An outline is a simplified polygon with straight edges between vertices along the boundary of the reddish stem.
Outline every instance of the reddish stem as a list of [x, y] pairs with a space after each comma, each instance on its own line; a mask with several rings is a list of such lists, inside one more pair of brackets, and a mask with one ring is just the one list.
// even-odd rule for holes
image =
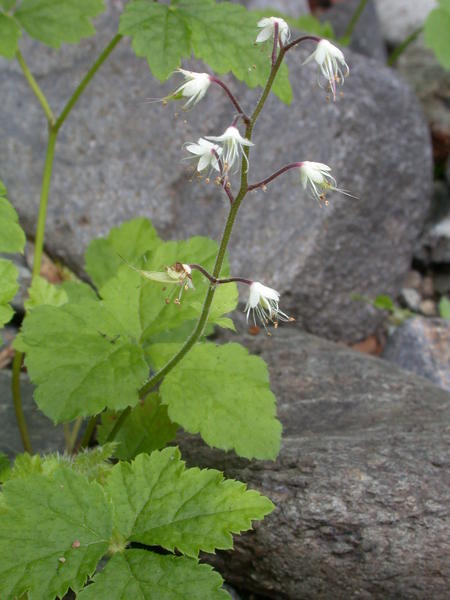
[[300, 168], [303, 164], [303, 162], [295, 162], [284, 166], [265, 179], [257, 183], [248, 186], [248, 191], [250, 191], [266, 185], [272, 181], [279, 176], [291, 169], [296, 168]]
[[311, 40], [312, 41], [319, 42], [323, 39], [321, 38], [316, 36], [310, 35], [306, 35], [308, 36], [303, 36], [294, 40], [282, 48], [286, 52], [295, 46], [305, 41]]
[[250, 286], [254, 281], [239, 277], [235, 277], [220, 279], [216, 278], [200, 265], [196, 264], [191, 264], [188, 266], [192, 269], [197, 270], [203, 274], [212, 284], [216, 285], [229, 283], [234, 282], [241, 282]]
[[274, 27], [274, 37], [272, 55], [272, 68], [275, 64], [277, 59], [277, 52], [279, 37], [279, 26], [278, 22], [275, 22]]
[[215, 76], [211, 75], [209, 80], [219, 85], [225, 91], [233, 105], [246, 125], [249, 125], [250, 119], [246, 114], [233, 94], [226, 84], [221, 80]]

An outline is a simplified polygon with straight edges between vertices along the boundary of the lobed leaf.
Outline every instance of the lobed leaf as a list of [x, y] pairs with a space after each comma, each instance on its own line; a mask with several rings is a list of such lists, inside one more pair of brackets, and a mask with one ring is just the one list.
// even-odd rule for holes
[[132, 598], [138, 598], [142, 600], [218, 600], [225, 600], [230, 598], [229, 594], [221, 589], [222, 579], [210, 566], [200, 564], [195, 560], [190, 558], [158, 555], [152, 552], [131, 549], [114, 555], [107, 564], [104, 570], [94, 577], [94, 582], [83, 590], [78, 596], [80, 600], [128, 600]]
[[428, 47], [432, 49], [441, 65], [446, 69], [450, 69], [450, 0], [439, 0], [439, 6], [435, 9], [431, 11], [425, 23], [424, 30], [425, 42]]
[[[279, 451], [282, 427], [276, 416], [276, 407], [275, 398], [270, 389], [267, 365], [260, 357], [251, 356], [243, 346], [234, 343], [221, 346], [207, 343], [196, 345], [165, 378], [160, 388], [162, 402], [167, 405], [169, 418], [178, 423], [187, 431], [194, 434], [199, 433], [208, 445], [226, 450], [234, 449], [238, 455], [248, 458], [275, 459]], [[173, 352], [173, 348], [169, 345], [167, 353], [164, 344], [156, 344], [147, 351], [153, 364], [160, 368], [160, 362]]]
[[[16, 21], [10, 16], [0, 13], [0, 55], [8, 59], [13, 59], [18, 49], [18, 42], [21, 36], [21, 31]], [[1, 222], [1, 216], [0, 218], [0, 224]]]
[[[164, 448], [175, 436], [179, 426], [168, 418], [166, 406], [161, 405], [160, 399], [157, 393], [152, 393], [144, 401], [136, 405], [127, 417], [114, 440], [117, 445], [114, 454], [117, 458], [127, 460], [134, 458], [138, 454], [145, 452], [149, 453], [154, 450]], [[117, 419], [117, 414], [111, 411], [102, 413], [102, 423], [97, 432], [97, 438], [101, 444], [105, 442]]]
[[[219, 74], [232, 71], [235, 76], [252, 87], [265, 85], [270, 69], [270, 59], [266, 50], [255, 46], [258, 16], [242, 6], [228, 2], [217, 3], [212, 0], [174, 0], [170, 5], [151, 3], [146, 0], [133, 0], [127, 4], [120, 20], [119, 32], [132, 38], [133, 49], [138, 56], [145, 57], [153, 74], [160, 80], [166, 79], [176, 67], [180, 66], [181, 59], [189, 57], [191, 53], [205, 62]], [[287, 67], [283, 65], [272, 88], [275, 94], [284, 102], [289, 103], [292, 98], [292, 91], [289, 83]]]
[[58, 48], [64, 43], [72, 44], [77, 43], [83, 38], [91, 36], [95, 33], [95, 29], [91, 22], [92, 18], [104, 11], [105, 5], [103, 0], [23, 0], [15, 13], [15, 17], [26, 32], [32, 37], [51, 47]]
[[13, 299], [19, 288], [17, 281], [18, 271], [15, 265], [11, 261], [0, 258], [0, 327], [9, 322], [13, 316], [14, 312], [9, 303]]
[[153, 226], [147, 218], [137, 218], [124, 223], [119, 227], [112, 228], [106, 238], [99, 238], [90, 242], [85, 255], [85, 269], [96, 286], [100, 288], [111, 278], [116, 274], [124, 259], [135, 266], [143, 266], [139, 261], [145, 253], [153, 251], [161, 242]]
[[[0, 180], [0, 252], [12, 253], [23, 252], [25, 244], [25, 235], [18, 222], [18, 217], [14, 208], [6, 197], [6, 188]], [[1, 19], [2, 15], [0, 15], [0, 49], [2, 42]]]
[[28, 298], [24, 304], [26, 310], [29, 311], [37, 306], [42, 305], [60, 306], [68, 302], [68, 296], [65, 290], [60, 286], [52, 284], [42, 277], [38, 275], [33, 278], [32, 283], [28, 291]]
[[96, 415], [106, 407], [116, 410], [138, 403], [138, 390], [147, 378], [148, 369], [142, 348], [124, 324], [120, 323], [114, 311], [106, 309], [99, 301], [85, 301], [78, 304], [66, 304], [62, 306], [37, 306], [24, 320], [21, 338], [22, 347], [26, 350], [26, 363], [31, 379], [37, 386], [34, 397], [41, 410], [55, 422], [69, 421], [79, 416]]
[[31, 600], [46, 600], [57, 597], [63, 597], [69, 588], [78, 592], [88, 578], [95, 570], [97, 563], [107, 550], [112, 532], [111, 509], [101, 486], [66, 467], [60, 467], [51, 476], [39, 475], [13, 479], [4, 483], [0, 513], [0, 598], [17, 598], [28, 592]]
[[181, 461], [178, 448], [167, 448], [161, 451], [155, 451], [149, 456], [141, 453], [132, 463], [118, 463], [112, 470], [106, 484], [114, 509], [114, 523], [119, 533], [127, 539], [148, 545], [158, 545], [172, 552], [176, 549], [187, 556], [197, 557], [200, 550], [213, 553], [216, 549], [232, 549], [232, 534], [251, 529], [251, 520], [260, 519], [273, 510], [272, 502], [255, 491], [248, 491], [243, 483], [232, 480], [225, 480], [221, 472], [211, 469], [185, 468], [185, 463]]

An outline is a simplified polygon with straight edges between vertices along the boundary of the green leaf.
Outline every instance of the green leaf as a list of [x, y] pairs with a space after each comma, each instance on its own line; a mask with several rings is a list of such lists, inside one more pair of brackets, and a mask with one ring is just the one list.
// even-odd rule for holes
[[392, 299], [392, 298], [387, 295], [378, 295], [373, 302], [373, 306], [378, 309], [391, 311], [395, 310], [395, 305]]
[[289, 24], [303, 32], [314, 34], [318, 36], [332, 40], [336, 39], [332, 25], [329, 21], [323, 23], [312, 15], [303, 15], [296, 19], [288, 18]]
[[13, 299], [19, 288], [17, 281], [18, 271], [14, 264], [8, 260], [0, 258], [0, 327], [9, 322], [13, 316], [14, 312], [10, 305], [8, 303]]
[[17, 2], [17, 0], [0, 0], [0, 7], [2, 7], [5, 11], [9, 11]]
[[[162, 405], [157, 393], [152, 393], [143, 402], [135, 406], [127, 417], [114, 440], [118, 444], [114, 454], [117, 458], [127, 460], [134, 458], [137, 454], [145, 452], [149, 453], [154, 450], [163, 448], [175, 437], [178, 425], [169, 420], [167, 413], [167, 407]], [[102, 423], [97, 432], [97, 436], [100, 443], [104, 443], [113, 427], [118, 415], [111, 411], [102, 413]]]
[[114, 507], [114, 522], [119, 532], [127, 539], [152, 546], [158, 545], [172, 552], [176, 549], [187, 556], [197, 557], [200, 550], [213, 553], [217, 549], [228, 549], [233, 547], [232, 534], [251, 529], [251, 520], [260, 519], [273, 510], [273, 503], [255, 491], [248, 491], [243, 483], [232, 480], [225, 480], [220, 472], [215, 470], [194, 468], [186, 469], [177, 448], [167, 448], [162, 451], [155, 451], [149, 456], [141, 453], [132, 463], [118, 463], [112, 470], [105, 487], [109, 493]]
[[450, 69], [450, 0], [440, 0], [438, 8], [430, 12], [426, 21], [424, 29], [425, 44], [433, 50], [439, 63], [446, 69]]
[[34, 395], [37, 404], [44, 413], [56, 422], [70, 421], [79, 416], [89, 416], [99, 413], [106, 407], [116, 410], [138, 403], [138, 390], [147, 378], [148, 372], [142, 349], [127, 329], [125, 324], [120, 323], [115, 313], [108, 310], [99, 302], [85, 301], [79, 304], [66, 304], [60, 307], [48, 306], [38, 306], [24, 319], [21, 341], [27, 353], [26, 363], [31, 379], [37, 386]]
[[[6, 188], [0, 180], [0, 252], [14, 253], [23, 252], [25, 244], [25, 235], [18, 222], [18, 218], [17, 213], [6, 197]], [[2, 36], [1, 25], [1, 14], [0, 16], [0, 55], [1, 53]]]
[[161, 241], [149, 220], [144, 218], [138, 218], [124, 223], [120, 227], [112, 228], [107, 237], [94, 240], [89, 244], [85, 256], [85, 269], [96, 286], [100, 288], [112, 277], [116, 274], [124, 259], [135, 266], [144, 267], [139, 261], [145, 253], [153, 251]]
[[84, 300], [96, 300], [97, 296], [93, 288], [87, 284], [83, 282], [79, 281], [65, 281], [58, 287], [66, 293], [68, 298], [68, 302], [73, 303], [78, 303]]
[[181, 57], [190, 57], [190, 46], [189, 42], [190, 32], [180, 12], [172, 6], [154, 3], [150, 3], [145, 0], [135, 0], [127, 5], [120, 20], [119, 32], [124, 35], [132, 36], [132, 45], [137, 57], [145, 57], [153, 74], [161, 81], [165, 80], [172, 71], [179, 66]]
[[442, 319], [450, 320], [450, 301], [447, 297], [443, 296], [440, 301], [439, 304], [439, 313]]
[[91, 22], [92, 18], [104, 11], [105, 7], [103, 0], [22, 0], [21, 5], [15, 13], [15, 17], [30, 36], [51, 47], [59, 48], [62, 43], [76, 44], [83, 38], [91, 36], [95, 33], [95, 29]]
[[133, 598], [144, 600], [225, 600], [230, 598], [227, 592], [221, 589], [222, 579], [210, 566], [199, 564], [196, 560], [184, 557], [162, 556], [148, 551], [131, 549], [114, 555], [103, 570], [94, 577], [94, 583], [83, 590], [79, 595], [79, 600], [129, 600]]
[[95, 482], [89, 483], [86, 478], [65, 467], [61, 467], [52, 476], [34, 475], [24, 479], [12, 479], [3, 485], [3, 501], [0, 507], [0, 598], [17, 598], [27, 592], [32, 600], [48, 600], [57, 596], [62, 598], [70, 586], [77, 593], [87, 579], [95, 570], [97, 563], [107, 550], [112, 532], [111, 510], [101, 486]]
[[[21, 31], [15, 20], [11, 17], [0, 13], [0, 55], [8, 59], [13, 59], [18, 49], [18, 42], [21, 36]], [[1, 226], [1, 215], [0, 217], [0, 228]], [[0, 238], [1, 240], [1, 233]]]
[[[174, 303], [181, 289], [179, 285], [170, 286], [146, 280], [125, 264], [120, 268], [118, 273], [101, 288], [100, 294], [104, 301], [104, 305], [115, 313], [122, 323], [126, 323], [135, 338], [147, 343], [153, 341], [154, 337], [164, 332], [176, 329], [187, 321], [195, 321], [200, 314], [208, 286], [207, 280], [196, 270], [192, 275], [194, 288], [183, 292], [181, 304]], [[201, 263], [208, 271], [212, 269], [218, 249], [216, 242], [202, 237], [195, 237], [185, 241], [173, 242], [160, 242], [152, 254], [147, 254], [146, 270], [159, 270], [176, 262], [193, 263]], [[236, 307], [238, 299], [237, 286], [234, 283], [220, 286], [216, 292], [209, 317], [209, 323], [220, 322], [223, 314], [232, 311]], [[223, 271], [225, 277], [228, 273], [228, 263], [226, 262]]]
[[[187, 431], [194, 434], [199, 433], [208, 445], [226, 450], [234, 449], [238, 455], [248, 458], [275, 459], [279, 451], [282, 427], [276, 416], [275, 398], [270, 389], [267, 367], [264, 361], [259, 357], [249, 355], [246, 349], [238, 344], [228, 344], [221, 346], [207, 343], [196, 345], [165, 378], [160, 389], [162, 402], [168, 406], [169, 418], [178, 423]], [[159, 360], [164, 353], [163, 344], [157, 344], [148, 350], [150, 357]]]
[[60, 306], [68, 302], [68, 294], [59, 286], [54, 285], [50, 283], [45, 279], [40, 276], [35, 276], [33, 280], [28, 292], [29, 296], [24, 305], [26, 310], [29, 311], [37, 306], [42, 305]]
[[[235, 76], [252, 87], [265, 85], [270, 69], [270, 59], [266, 51], [255, 47], [254, 42], [256, 38], [258, 15], [249, 11], [245, 7], [227, 2], [216, 3], [212, 0], [178, 0], [169, 6], [142, 0], [133, 0], [127, 4], [121, 17], [119, 32], [132, 37], [135, 54], [146, 58], [153, 74], [160, 80], [166, 79], [181, 62], [182, 58], [190, 56], [191, 51], [219, 74], [232, 71]], [[282, 101], [289, 103], [292, 98], [292, 91], [289, 83], [287, 67], [283, 65], [273, 86], [273, 91]]]
[[0, 483], [3, 483], [9, 476], [9, 474], [11, 470], [10, 462], [8, 458], [4, 453], [0, 452]]

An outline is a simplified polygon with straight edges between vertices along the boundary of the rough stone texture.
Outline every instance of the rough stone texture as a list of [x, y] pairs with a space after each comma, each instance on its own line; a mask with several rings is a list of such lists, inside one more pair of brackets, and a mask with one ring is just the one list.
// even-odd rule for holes
[[[349, 46], [352, 50], [385, 63], [387, 56], [386, 49], [375, 5], [373, 0], [369, 0], [366, 5], [353, 32], [351, 42]], [[337, 37], [343, 36], [354, 12], [359, 4], [360, 0], [347, 0], [344, 2], [340, 2], [336, 4], [329, 10], [325, 12], [322, 18], [325, 21], [330, 21]]]
[[409, 319], [389, 337], [383, 351], [382, 357], [402, 368], [427, 378], [443, 389], [450, 391], [450, 322], [443, 319], [417, 318]]
[[[391, 72], [373, 61], [348, 52], [351, 75], [344, 87], [344, 99], [328, 104], [316, 84], [317, 72], [314, 65], [300, 65], [312, 48], [294, 51], [290, 61], [295, 100], [289, 108], [272, 96], [255, 131], [251, 182], [264, 177], [282, 164], [296, 160], [312, 160], [330, 164], [340, 186], [358, 195], [358, 200], [333, 193], [327, 208], [304, 196], [295, 173], [282, 177], [264, 193], [251, 194], [242, 208], [232, 241], [231, 254], [234, 273], [260, 280], [282, 292], [284, 308], [294, 314], [308, 330], [327, 337], [355, 342], [373, 332], [381, 316], [368, 305], [351, 299], [354, 293], [373, 297], [382, 292], [395, 296], [410, 265], [411, 252], [428, 206], [431, 182], [431, 159], [427, 128], [408, 88]], [[136, 59], [125, 41], [96, 76], [60, 134], [51, 191], [46, 243], [48, 251], [80, 271], [84, 249], [91, 238], [106, 234], [111, 226], [141, 214], [152, 218], [162, 236], [173, 238], [195, 234], [220, 236], [228, 207], [215, 186], [189, 182], [189, 167], [181, 162], [183, 142], [203, 135], [222, 133], [234, 114], [222, 92], [213, 88], [200, 106], [184, 117], [174, 118], [174, 105], [144, 104], [145, 97], [160, 97], [174, 89], [174, 81], [162, 86], [150, 77], [145, 61]], [[28, 233], [34, 232], [45, 143], [45, 126], [42, 116], [15, 63], [1, 62], [0, 74], [2, 94], [0, 162], [9, 193]], [[110, 6], [110, 16], [99, 20], [100, 36], [58, 53], [29, 42], [23, 44], [23, 52], [57, 112], [115, 28], [117, 13]], [[259, 92], [231, 82], [246, 108], [253, 104]]]
[[310, 13], [307, 0], [245, 0], [243, 3], [238, 0], [232, 0], [238, 3], [245, 4], [250, 9], [255, 10], [260, 9], [273, 8], [285, 14], [296, 18], [302, 15]]
[[414, 252], [414, 257], [424, 264], [435, 263], [433, 264], [450, 263], [450, 198], [449, 189], [444, 181], [436, 181], [434, 185], [434, 190], [432, 202], [429, 214], [426, 221], [423, 232], [416, 244]]
[[450, 396], [421, 378], [413, 376], [388, 363], [299, 332], [287, 326], [277, 331], [270, 340], [265, 336], [245, 337], [245, 344], [269, 361], [272, 387], [278, 398], [278, 413], [284, 425], [282, 452], [276, 462], [249, 462], [229, 454], [208, 449], [198, 440], [184, 440], [182, 450], [187, 463], [214, 466], [262, 491], [272, 498], [277, 508], [255, 531], [235, 538], [235, 552], [220, 552], [212, 560], [230, 583], [241, 589], [248, 589], [277, 600], [358, 600], [448, 600], [450, 541], [448, 522], [450, 500], [449, 459], [448, 448], [449, 438]]
[[395, 45], [399, 44], [409, 35], [424, 23], [429, 13], [439, 3], [435, 0], [414, 0], [414, 3], [409, 0], [375, 0], [378, 14], [382, 27], [385, 38], [390, 44]]
[[[34, 451], [42, 453], [64, 449], [64, 440], [62, 426], [55, 427], [38, 409], [32, 397], [33, 388], [28, 379], [24, 374], [21, 378], [21, 387], [23, 408], [30, 435], [30, 440]], [[0, 369], [0, 450], [11, 458], [24, 451], [16, 421], [11, 392], [11, 371]]]
[[431, 128], [434, 138], [435, 153], [437, 158], [445, 160], [450, 151], [450, 72], [445, 70], [438, 62], [432, 51], [424, 46], [423, 37], [419, 36], [417, 40], [407, 48], [400, 57], [396, 66], [398, 72], [405, 79], [415, 92], [421, 104], [428, 122]]

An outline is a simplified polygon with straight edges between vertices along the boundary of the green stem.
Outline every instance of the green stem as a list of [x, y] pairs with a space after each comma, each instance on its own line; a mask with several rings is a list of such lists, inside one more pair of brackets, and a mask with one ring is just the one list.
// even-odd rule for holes
[[92, 417], [91, 417], [88, 423], [80, 443], [79, 445], [79, 449], [83, 449], [87, 447], [88, 447], [89, 444], [97, 424], [97, 417], [96, 415]]
[[406, 49], [420, 34], [424, 30], [422, 25], [415, 30], [402, 42], [394, 49], [388, 58], [387, 63], [388, 66], [392, 66], [395, 64], [399, 57]]
[[116, 34], [112, 39], [94, 63], [80, 83], [71, 97], [63, 109], [56, 122], [54, 127], [57, 132], [64, 122], [78, 100], [98, 70], [115, 48], [122, 38], [122, 35]]
[[35, 239], [35, 245], [33, 262], [32, 279], [40, 274], [41, 265], [43, 250], [48, 200], [53, 166], [55, 145], [56, 143], [57, 133], [54, 128], [50, 128], [45, 159], [43, 175], [37, 225]]
[[82, 417], [78, 417], [74, 423], [70, 435], [68, 442], [67, 451], [69, 454], [73, 452], [79, 432], [80, 429], [83, 422], [83, 418]]
[[[35, 244], [32, 275], [32, 280], [40, 273], [44, 242], [47, 210], [56, 143], [59, 130], [80, 97], [98, 70], [108, 57], [122, 38], [122, 35], [116, 35], [106, 47], [84, 77], [56, 120], [47, 100], [32, 74], [21, 53], [17, 50], [16, 57], [28, 83], [41, 105], [48, 120], [49, 128], [47, 147], [42, 180], [39, 210], [35, 239]], [[31, 446], [23, 413], [20, 392], [20, 367], [24, 356], [20, 353], [16, 352], [13, 363], [12, 390], [17, 421], [25, 450], [31, 452]], [[75, 424], [74, 431], [78, 433], [79, 425]], [[69, 442], [73, 447], [75, 442], [72, 438]]]
[[23, 353], [19, 352], [16, 352], [13, 361], [12, 384], [12, 392], [16, 418], [24, 449], [28, 453], [32, 454], [33, 452], [26, 424], [21, 400], [20, 385], [20, 374], [23, 357]]
[[50, 127], [55, 123], [55, 118], [53, 113], [45, 96], [31, 72], [22, 55], [20, 51], [21, 50], [17, 50], [16, 57], [21, 67], [25, 77], [27, 81], [42, 107], [47, 118]]
[[[143, 398], [175, 367], [197, 342], [203, 333], [206, 325], [216, 286], [212, 284], [208, 289], [199, 319], [193, 332], [178, 352], [154, 375], [142, 387], [139, 391], [139, 396]], [[241, 204], [248, 191], [247, 168], [250, 149], [247, 145], [244, 150], [247, 160], [243, 159], [241, 165], [241, 182], [239, 191], [230, 209], [222, 236], [213, 271], [213, 278], [219, 278], [235, 220]], [[266, 101], [285, 54], [285, 50], [281, 49], [276, 62], [272, 67], [268, 80], [249, 122], [246, 127], [245, 137], [250, 140], [252, 135], [254, 125]], [[112, 442], [131, 411], [131, 406], [122, 412], [108, 436], [106, 442]]]
[[350, 43], [355, 28], [364, 10], [368, 0], [360, 0], [360, 1], [350, 20], [350, 21], [341, 39], [348, 40]]

